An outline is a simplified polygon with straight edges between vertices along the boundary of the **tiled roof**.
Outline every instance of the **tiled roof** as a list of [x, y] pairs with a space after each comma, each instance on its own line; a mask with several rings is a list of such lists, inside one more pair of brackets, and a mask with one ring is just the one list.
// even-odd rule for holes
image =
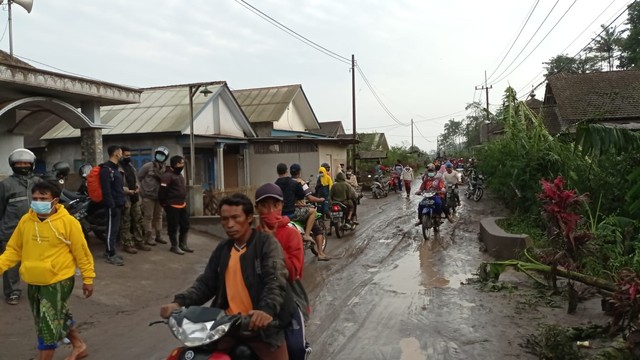
[[9, 53], [0, 50], [0, 63], [4, 63], [6, 64], [22, 66], [24, 67], [35, 68], [35, 67], [28, 63], [21, 60], [16, 57], [12, 57]]
[[[598, 120], [640, 117], [640, 71], [628, 70], [624, 71], [618, 71], [577, 74], [560, 73], [552, 76], [548, 79], [548, 85], [551, 89], [557, 105], [558, 114], [562, 121], [569, 123], [592, 119]], [[545, 106], [552, 105], [545, 100]]]
[[338, 137], [338, 135], [344, 134], [344, 129], [341, 121], [331, 121], [327, 122], [320, 122], [320, 129], [315, 130], [312, 132], [319, 134], [334, 137]]

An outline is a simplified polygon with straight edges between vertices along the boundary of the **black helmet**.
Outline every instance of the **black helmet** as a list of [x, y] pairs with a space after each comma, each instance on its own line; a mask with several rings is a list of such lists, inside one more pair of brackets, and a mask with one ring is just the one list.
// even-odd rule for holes
[[52, 170], [56, 175], [57, 178], [65, 177], [68, 175], [71, 169], [69, 164], [66, 162], [58, 162], [53, 165]]
[[321, 164], [321, 167], [323, 167], [327, 170], [325, 171], [330, 171], [330, 165], [327, 163], [325, 162]]
[[160, 146], [154, 150], [154, 160], [161, 162], [165, 162], [169, 157], [170, 151], [169, 153], [169, 149], [165, 146]]

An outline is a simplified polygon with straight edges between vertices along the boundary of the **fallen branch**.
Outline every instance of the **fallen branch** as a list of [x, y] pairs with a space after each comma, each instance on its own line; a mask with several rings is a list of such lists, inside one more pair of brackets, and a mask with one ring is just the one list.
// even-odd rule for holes
[[508, 268], [512, 268], [517, 271], [522, 272], [535, 281], [545, 286], [548, 285], [546, 281], [534, 275], [534, 273], [540, 273], [557, 276], [572, 280], [601, 289], [612, 292], [616, 290], [615, 284], [605, 280], [576, 272], [570, 271], [561, 267], [553, 267], [539, 263], [531, 263], [515, 260], [506, 260], [508, 261], [486, 262], [481, 264], [478, 270], [479, 277], [484, 281], [498, 281], [500, 275]]

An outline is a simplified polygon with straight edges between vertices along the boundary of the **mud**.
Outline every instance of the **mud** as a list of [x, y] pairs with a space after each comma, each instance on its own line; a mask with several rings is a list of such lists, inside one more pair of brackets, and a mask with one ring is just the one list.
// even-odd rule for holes
[[[358, 209], [360, 224], [355, 233], [349, 233], [341, 239], [330, 236], [327, 252], [335, 258], [328, 262], [319, 262], [307, 251], [303, 280], [312, 301], [312, 317], [307, 326], [307, 334], [313, 348], [312, 359], [400, 359], [404, 360], [463, 359], [530, 359], [519, 345], [525, 336], [535, 331], [538, 322], [580, 324], [587, 321], [603, 322], [597, 301], [581, 304], [576, 315], [567, 315], [565, 304], [560, 308], [551, 308], [534, 297], [535, 292], [520, 274], [507, 274], [503, 277], [520, 288], [513, 293], [480, 291], [476, 285], [466, 285], [480, 263], [489, 258], [478, 249], [479, 218], [505, 214], [490, 197], [477, 203], [464, 199], [456, 223], [443, 225], [440, 232], [424, 242], [420, 229], [414, 226], [419, 196], [407, 198], [393, 193], [386, 198], [377, 200], [365, 198]], [[160, 245], [148, 253], [124, 254], [126, 264], [122, 268], [106, 264], [100, 255], [103, 251], [102, 244], [94, 239], [88, 239], [95, 258], [97, 275], [94, 297], [83, 300], [78, 284], [71, 301], [71, 308], [92, 359], [165, 359], [171, 350], [179, 345], [164, 324], [148, 328], [147, 323], [158, 319], [160, 305], [171, 301], [175, 293], [189, 286], [202, 270], [211, 252], [220, 239], [193, 231], [189, 244], [197, 252], [180, 256], [169, 253], [167, 245]], [[35, 332], [25, 297], [17, 307], [0, 302], [0, 359], [32, 359], [37, 355]], [[62, 346], [54, 359], [64, 359], [70, 352], [69, 346]]]

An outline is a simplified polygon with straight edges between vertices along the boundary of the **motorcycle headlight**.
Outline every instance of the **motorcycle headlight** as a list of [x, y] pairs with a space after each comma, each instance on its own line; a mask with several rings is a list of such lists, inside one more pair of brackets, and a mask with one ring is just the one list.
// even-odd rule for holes
[[175, 337], [182, 342], [185, 346], [192, 347], [201, 346], [217, 340], [226, 334], [230, 327], [230, 323], [221, 324], [213, 329], [209, 330], [214, 323], [214, 321], [202, 323], [194, 323], [186, 319], [182, 319], [182, 326], [178, 326], [176, 322], [173, 318], [169, 318], [169, 325]]

